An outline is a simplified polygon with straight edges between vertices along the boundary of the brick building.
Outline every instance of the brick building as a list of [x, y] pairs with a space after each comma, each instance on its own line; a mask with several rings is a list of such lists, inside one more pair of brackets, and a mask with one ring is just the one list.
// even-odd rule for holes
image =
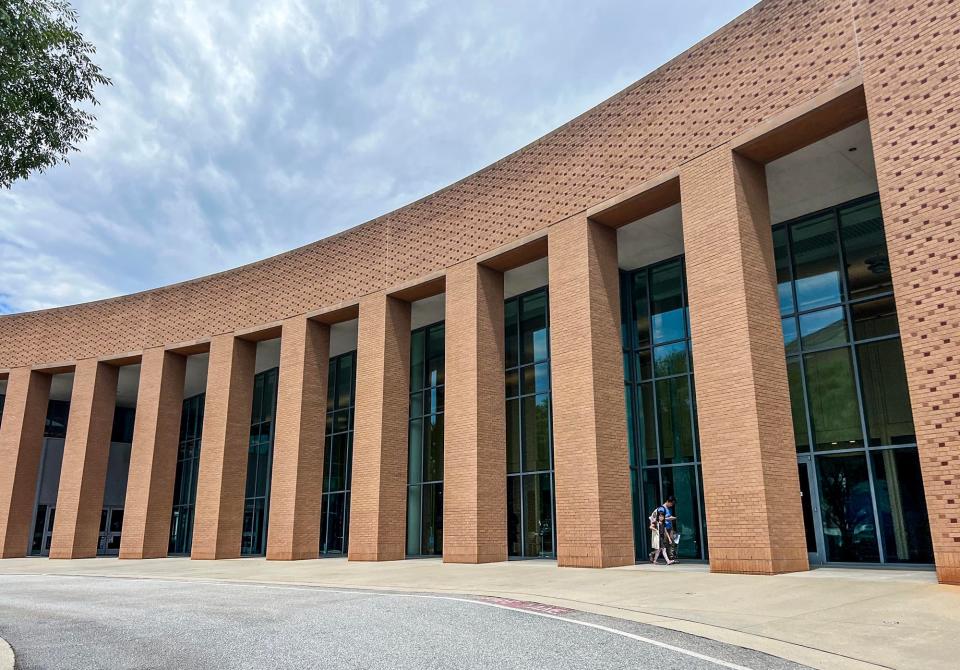
[[953, 0], [767, 0], [639, 82], [529, 146], [431, 196], [328, 239], [245, 267], [169, 287], [100, 302], [0, 318], [0, 556], [148, 558], [179, 554], [203, 560], [257, 554], [282, 561], [345, 553], [353, 560], [391, 560], [424, 554], [467, 563], [554, 556], [562, 566], [616, 566], [646, 558], [646, 514], [667, 495], [676, 497], [680, 556], [708, 561], [715, 571], [769, 573], [807, 569], [810, 564], [934, 565], [942, 582], [960, 583], [960, 263], [955, 218], [960, 205], [960, 135], [955, 97], [960, 90], [960, 10]]

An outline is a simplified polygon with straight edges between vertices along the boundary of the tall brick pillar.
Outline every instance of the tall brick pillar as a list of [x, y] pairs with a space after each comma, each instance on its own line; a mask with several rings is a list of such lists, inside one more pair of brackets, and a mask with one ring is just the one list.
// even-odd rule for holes
[[682, 213], [705, 502], [712, 572], [771, 574], [808, 569], [783, 340], [776, 293], [775, 267], [764, 167], [735, 154], [725, 144], [681, 167]]
[[270, 531], [268, 535], [267, 558], [275, 561], [318, 558], [326, 409], [326, 393], [329, 353], [329, 326], [300, 316], [285, 320], [282, 329], [276, 426], [270, 499]]
[[375, 561], [404, 559], [405, 552], [408, 422], [411, 317], [409, 303], [378, 293], [360, 299], [356, 393], [350, 521], [349, 559]]
[[445, 389], [444, 486], [444, 520], [443, 561], [455, 563], [480, 563], [507, 560], [506, 497], [506, 453], [504, 379], [504, 280], [501, 272], [468, 261], [448, 270], [446, 280], [445, 350], [446, 354]]
[[853, 1], [876, 168], [908, 381], [938, 578], [942, 583], [960, 584], [960, 352], [960, 185], [956, 99], [960, 61], [956, 47], [960, 21], [955, 3], [948, 0], [914, 3], [891, 0]]
[[96, 557], [111, 436], [116, 399], [118, 367], [88, 358], [76, 364], [57, 501], [57, 510], [50, 554], [51, 559]]
[[124, 514], [124, 522], [119, 557], [133, 559], [167, 557], [175, 480], [186, 361], [185, 357], [159, 347], [145, 351], [142, 356], [133, 439]]
[[2, 424], [0, 424], [0, 530], [0, 558], [25, 557], [29, 545], [30, 527], [36, 492], [39, 464], [42, 452], [44, 426], [48, 403], [51, 380], [49, 375], [31, 371], [28, 367], [11, 370], [8, 378]]
[[237, 338], [230, 333], [211, 338], [197, 493], [191, 559], [239, 558], [240, 551], [255, 365], [256, 343]]
[[631, 565], [635, 562], [625, 406], [622, 387], [623, 371], [620, 325], [619, 278], [616, 231], [579, 216], [552, 227], [548, 235], [549, 261], [550, 327], [558, 565], [576, 567], [605, 567]]

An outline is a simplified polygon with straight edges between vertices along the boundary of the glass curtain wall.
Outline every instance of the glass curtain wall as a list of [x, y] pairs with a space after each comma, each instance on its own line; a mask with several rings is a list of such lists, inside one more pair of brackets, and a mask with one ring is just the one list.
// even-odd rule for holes
[[683, 257], [679, 257], [621, 274], [622, 326], [629, 454], [637, 558], [646, 558], [650, 550], [647, 517], [667, 496], [675, 496], [676, 529], [679, 535], [678, 557], [694, 559], [707, 559], [706, 532], [702, 500], [702, 485], [686, 292]]
[[192, 547], [192, 535], [199, 468], [205, 394], [202, 393], [183, 400], [173, 500], [173, 504], [168, 552], [173, 555], [189, 555]]
[[552, 558], [556, 556], [554, 472], [551, 409], [548, 293], [545, 287], [510, 299], [505, 302], [505, 331], [507, 450], [507, 508], [508, 552], [511, 557], [533, 557]]
[[241, 556], [257, 556], [265, 554], [268, 523], [270, 485], [278, 375], [278, 368], [272, 368], [256, 375], [254, 379], [253, 405], [251, 418], [241, 550]]
[[411, 359], [408, 470], [407, 543], [406, 553], [411, 556], [442, 555], [443, 464], [444, 426], [443, 418], [444, 402], [444, 344], [445, 328], [442, 322], [413, 331], [411, 335]]
[[326, 555], [346, 554], [348, 549], [350, 489], [352, 470], [352, 453], [355, 395], [356, 351], [331, 358], [329, 364], [324, 464], [324, 478], [321, 510], [320, 553]]
[[[30, 555], [45, 555], [49, 553], [56, 510], [54, 506], [49, 506], [45, 504], [38, 504], [35, 511], [34, 526], [31, 540]], [[49, 400], [47, 412], [45, 419], [44, 438], [54, 438], [65, 439], [68, 420], [70, 401]], [[43, 472], [38, 473], [43, 477]]]
[[797, 454], [811, 459], [815, 466], [825, 558], [829, 562], [932, 563], [933, 557], [911, 407], [910, 405], [879, 197], [871, 196], [775, 227], [773, 233]]

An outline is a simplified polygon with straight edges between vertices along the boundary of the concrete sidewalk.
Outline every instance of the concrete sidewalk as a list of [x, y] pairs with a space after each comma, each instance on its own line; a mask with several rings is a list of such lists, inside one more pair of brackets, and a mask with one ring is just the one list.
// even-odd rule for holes
[[939, 586], [932, 571], [907, 571], [824, 568], [805, 573], [768, 577], [710, 574], [706, 566], [686, 564], [671, 567], [642, 565], [606, 570], [558, 569], [552, 561], [523, 561], [474, 566], [443, 564], [438, 558], [381, 563], [350, 563], [343, 559], [274, 563], [259, 559], [196, 561], [180, 558], [132, 561], [105, 558], [65, 561], [31, 558], [0, 560], [0, 574], [39, 574], [90, 575], [135, 578], [218, 580], [315, 585], [319, 586], [505, 596], [542, 602], [664, 627], [764, 652], [821, 669], [912, 668], [955, 670], [960, 658], [960, 587]]

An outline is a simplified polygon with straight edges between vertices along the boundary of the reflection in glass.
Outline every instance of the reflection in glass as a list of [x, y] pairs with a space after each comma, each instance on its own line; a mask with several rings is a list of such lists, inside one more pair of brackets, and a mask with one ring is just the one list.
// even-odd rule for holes
[[[413, 555], [439, 555], [442, 551], [442, 522], [437, 519], [442, 516], [443, 456], [444, 432], [443, 398], [445, 329], [442, 322], [415, 330], [411, 335], [411, 387], [408, 453], [408, 486], [407, 553]], [[421, 366], [417, 359], [421, 359], [426, 362]]]
[[877, 200], [840, 209], [840, 230], [846, 258], [847, 274], [847, 284], [851, 300], [892, 290], [892, 281], [880, 205]]
[[697, 490], [698, 477], [696, 465], [662, 469], [662, 501], [672, 495], [677, 499], [672, 514], [678, 518], [674, 523], [679, 542], [677, 549], [678, 556], [682, 558], [698, 558], [702, 555], [699, 518], [700, 514]]
[[787, 317], [782, 320], [782, 325], [783, 337], [786, 351], [788, 355], [798, 353], [800, 349], [799, 334], [796, 317]]
[[688, 371], [687, 356], [687, 345], [686, 341], [681, 341], [670, 344], [659, 346], [654, 349], [654, 359], [655, 373], [657, 377], [667, 376], [685, 373]]
[[788, 359], [787, 366], [788, 380], [795, 440], [798, 451], [809, 451], [809, 440], [803, 391], [801, 366], [799, 358]]
[[689, 379], [685, 376], [656, 381], [660, 443], [663, 464], [690, 462], [694, 460], [693, 432], [691, 418]]
[[850, 308], [852, 316], [854, 335], [855, 340], [862, 340], [899, 334], [895, 301], [893, 296], [853, 304]]
[[505, 318], [505, 338], [510, 352], [510, 341], [518, 342], [519, 360], [507, 356], [506, 384], [505, 388], [507, 432], [506, 448], [508, 503], [507, 518], [509, 556], [554, 556], [554, 542], [552, 481], [553, 477], [550, 397], [551, 388], [548, 337], [548, 302], [546, 289], [541, 289], [506, 301], [506, 314], [518, 313], [519, 319]]
[[837, 244], [834, 217], [832, 213], [807, 222], [796, 224], [790, 227], [795, 270], [794, 274], [797, 299], [797, 307], [800, 311], [840, 303], [841, 297], [840, 259]]
[[320, 553], [325, 555], [346, 553], [348, 540], [350, 483], [353, 436], [353, 408], [355, 401], [356, 352], [349, 352], [330, 359], [328, 388], [336, 389], [328, 398], [328, 408], [324, 458], [323, 493], [321, 501], [321, 516]]
[[254, 379], [253, 408], [251, 413], [245, 498], [241, 548], [241, 555], [263, 555], [266, 550], [267, 524], [269, 501], [269, 486], [272, 469], [272, 457], [274, 434], [273, 427], [277, 393], [278, 368], [272, 368], [256, 375]]
[[799, 317], [800, 334], [803, 350], [809, 350], [841, 345], [848, 341], [846, 320], [843, 307], [837, 307], [804, 314]]
[[934, 560], [919, 459], [916, 447], [876, 451], [871, 454], [882, 538], [887, 562], [930, 563]]
[[916, 438], [902, 352], [899, 339], [889, 339], [857, 346], [857, 352], [866, 421], [870, 446], [916, 444]]
[[521, 298], [520, 340], [521, 344], [521, 363], [525, 364], [544, 361], [548, 359], [547, 340], [547, 297], [545, 292], [536, 292], [525, 296]]
[[175, 473], [173, 503], [168, 550], [169, 554], [189, 555], [192, 545], [192, 533], [199, 469], [205, 395], [201, 393], [184, 400], [182, 406], [177, 462]]
[[879, 555], [866, 458], [863, 453], [821, 455], [816, 458], [823, 530], [826, 543], [827, 560], [834, 562], [879, 562]]
[[523, 451], [524, 471], [530, 472], [550, 469], [550, 421], [549, 394], [534, 396], [527, 396], [522, 399]]
[[789, 254], [786, 228], [779, 228], [773, 231], [773, 241], [777, 280], [778, 298], [781, 316], [794, 313], [794, 303], [791, 280]]
[[668, 342], [686, 337], [682, 276], [682, 265], [678, 260], [657, 267], [650, 272], [651, 309], [653, 338], [654, 343]]
[[632, 335], [625, 343], [625, 358], [633, 364], [625, 367], [631, 475], [635, 546], [638, 559], [645, 559], [649, 548], [648, 516], [666, 495], [676, 494], [682, 518], [680, 556], [701, 559], [706, 558], [706, 542], [702, 507], [696, 502], [701, 484], [697, 458], [693, 371], [690, 367], [688, 314], [682, 257], [623, 274], [621, 285], [624, 289], [622, 309], [623, 331]]
[[828, 450], [863, 446], [863, 437], [859, 409], [849, 349], [847, 347], [806, 355], [804, 360], [810, 411], [816, 450]]

